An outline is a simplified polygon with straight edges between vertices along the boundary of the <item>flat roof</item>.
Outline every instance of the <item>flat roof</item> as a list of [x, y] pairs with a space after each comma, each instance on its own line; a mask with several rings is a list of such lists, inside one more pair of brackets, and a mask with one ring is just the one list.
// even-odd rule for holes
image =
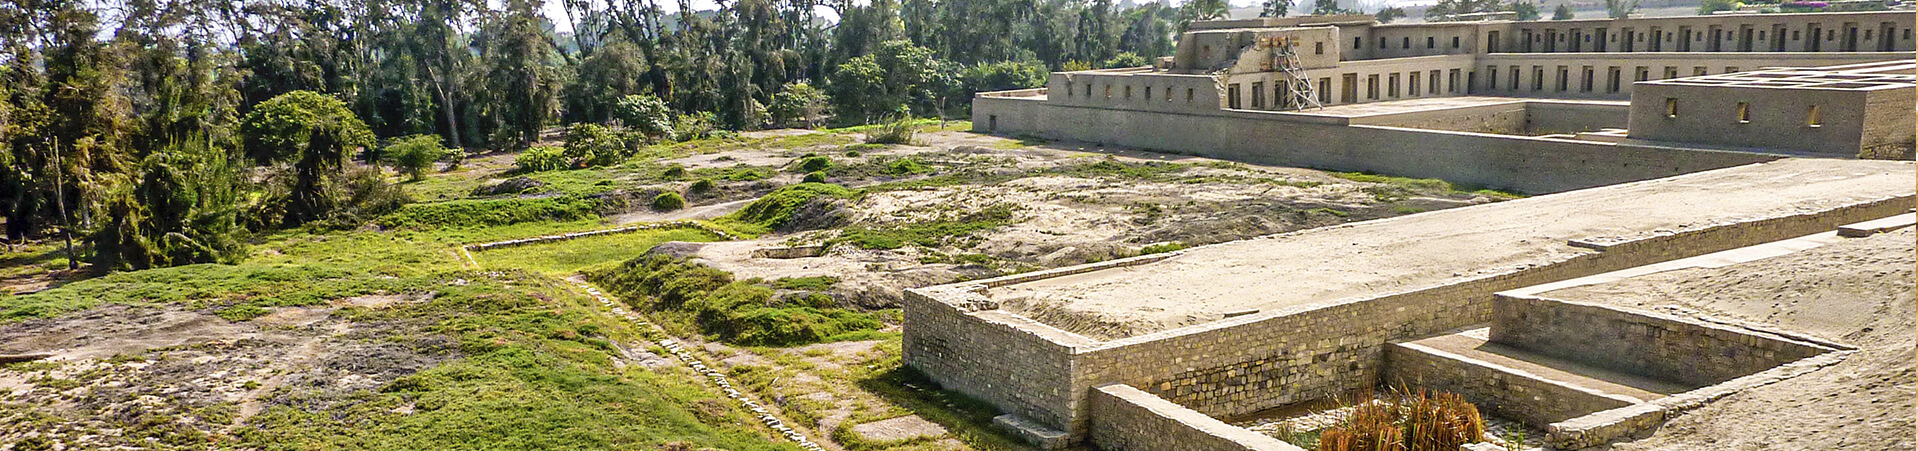
[[1913, 162], [1822, 159], [1785, 159], [1767, 163], [1301, 231], [1195, 248], [1161, 261], [995, 287], [985, 293], [1007, 311], [1095, 339], [1109, 340], [1215, 321], [1232, 315], [1281, 310], [1303, 310], [1357, 299], [1442, 285], [1530, 266], [1550, 264], [1595, 251], [1567, 245], [1570, 239], [1627, 239], [1702, 228], [1725, 223], [1801, 213], [1913, 193]]
[[1296, 112], [1345, 117], [1357, 117], [1452, 109], [1456, 108], [1513, 103], [1538, 102], [1579, 103], [1624, 106], [1629, 106], [1629, 101], [1573, 100], [1514, 97], [1477, 96], [1450, 96], [1336, 105], [1322, 108], [1301, 110]]
[[1881, 63], [1873, 63], [1867, 66], [1842, 70], [1833, 70], [1818, 68], [1780, 68], [1639, 82], [1637, 84], [1669, 86], [1693, 86], [1798, 90], [1799, 89], [1860, 91], [1918, 87], [1918, 76], [1906, 73], [1883, 73], [1898, 70], [1902, 65], [1885, 65]]

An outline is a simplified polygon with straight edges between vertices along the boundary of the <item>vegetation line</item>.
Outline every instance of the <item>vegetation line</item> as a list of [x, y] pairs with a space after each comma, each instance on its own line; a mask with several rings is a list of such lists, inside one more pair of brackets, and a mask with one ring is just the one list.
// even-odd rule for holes
[[598, 289], [582, 281], [572, 281], [617, 315], [624, 318], [665, 338], [655, 339], [655, 343], [675, 355], [684, 365], [706, 377], [715, 385], [719, 387], [724, 395], [734, 400], [757, 416], [765, 426], [774, 430], [807, 450], [824, 451], [824, 448], [812, 441], [798, 430], [788, 426], [779, 418], [744, 393], [734, 388], [725, 375], [705, 365], [700, 359], [677, 344], [672, 337], [661, 328], [642, 319], [638, 313], [621, 307], [610, 300]]

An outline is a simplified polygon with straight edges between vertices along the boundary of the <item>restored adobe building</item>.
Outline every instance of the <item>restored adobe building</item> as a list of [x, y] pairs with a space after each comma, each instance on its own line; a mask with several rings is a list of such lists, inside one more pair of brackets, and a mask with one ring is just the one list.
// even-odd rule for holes
[[[1527, 136], [1562, 134], [1630, 146], [1638, 136], [1618, 133], [1631, 123], [1633, 91], [1641, 86], [1678, 87], [1680, 78], [1711, 77], [1769, 69], [1834, 67], [1833, 81], [1871, 71], [1872, 88], [1847, 88], [1842, 83], [1777, 90], [1761, 83], [1732, 86], [1758, 116], [1802, 115], [1810, 105], [1770, 101], [1787, 97], [1825, 98], [1821, 111], [1890, 109], [1857, 116], [1877, 121], [1909, 122], [1912, 70], [1902, 67], [1860, 69], [1855, 65], [1912, 60], [1914, 16], [1908, 12], [1857, 12], [1849, 13], [1755, 14], [1536, 22], [1457, 22], [1395, 25], [1377, 24], [1368, 16], [1325, 16], [1197, 22], [1182, 36], [1177, 54], [1149, 67], [1053, 73], [1045, 88], [983, 93], [974, 100], [974, 125], [978, 131], [1039, 136], [1231, 157], [1231, 153], [1263, 153], [1269, 163], [1442, 177], [1439, 173], [1412, 173], [1308, 156], [1313, 150], [1288, 147], [1278, 136], [1301, 136], [1316, 144], [1375, 141], [1319, 126], [1365, 125]], [[1845, 126], [1844, 145], [1808, 145], [1809, 139], [1766, 144], [1727, 136], [1752, 127], [1708, 128], [1688, 137], [1662, 133], [1645, 134], [1642, 140], [1734, 150], [1776, 151], [1835, 155], [1902, 154], [1882, 147], [1911, 146], [1899, 127]], [[1192, 134], [1201, 129], [1235, 141], [1215, 144]], [[1838, 92], [1845, 89], [1875, 92], [1864, 96]], [[1828, 126], [1816, 134], [1829, 136], [1839, 132]], [[1874, 96], [1884, 101], [1857, 104]], [[1614, 133], [1576, 136], [1610, 129]]]

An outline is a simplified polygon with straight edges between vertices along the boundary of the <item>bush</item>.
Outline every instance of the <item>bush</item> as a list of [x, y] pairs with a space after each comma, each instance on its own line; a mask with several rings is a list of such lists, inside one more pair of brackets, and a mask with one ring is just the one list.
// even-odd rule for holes
[[826, 183], [826, 174], [822, 171], [814, 171], [806, 174], [802, 180], [802, 183]]
[[408, 175], [411, 179], [416, 180], [423, 178], [425, 172], [434, 163], [448, 157], [453, 154], [441, 145], [441, 138], [435, 135], [420, 134], [392, 140], [384, 149], [381, 156], [383, 161]]
[[569, 166], [578, 168], [615, 165], [638, 152], [638, 146], [642, 144], [606, 127], [594, 124], [576, 124], [569, 129], [563, 155]]
[[801, 159], [797, 168], [799, 172], [814, 172], [826, 170], [832, 167], [832, 163], [829, 157], [810, 155]]
[[782, 126], [791, 127], [803, 126], [810, 129], [817, 119], [824, 115], [825, 108], [828, 100], [824, 92], [804, 82], [793, 82], [784, 86], [780, 92], [774, 95], [768, 110], [774, 123]]
[[928, 167], [914, 159], [910, 158], [906, 158], [889, 162], [884, 173], [894, 176], [900, 176], [924, 173], [931, 171]]
[[692, 183], [689, 188], [689, 192], [696, 194], [704, 194], [713, 191], [716, 187], [716, 183], [711, 179], [701, 179]]
[[702, 111], [694, 114], [681, 114], [675, 118], [672, 125], [674, 138], [680, 141], [689, 141], [713, 137], [717, 129], [715, 115], [711, 112]]
[[662, 177], [671, 180], [683, 179], [686, 176], [687, 172], [686, 168], [682, 165], [678, 164], [672, 164], [665, 169], [662, 173]]
[[626, 126], [650, 138], [673, 139], [675, 133], [672, 112], [663, 100], [650, 95], [628, 95], [621, 98], [613, 109], [614, 115]]
[[865, 143], [878, 144], [909, 144], [913, 139], [917, 130], [910, 117], [905, 117], [880, 125], [869, 131], [865, 139]]
[[524, 173], [556, 170], [563, 169], [566, 165], [566, 161], [563, 155], [564, 150], [557, 147], [540, 146], [530, 148], [520, 153], [515, 159], [516, 171]]
[[685, 204], [685, 200], [679, 193], [671, 192], [666, 192], [655, 196], [652, 202], [652, 207], [657, 210], [666, 211], [677, 210], [683, 208]]
[[1150, 65], [1151, 61], [1146, 57], [1130, 52], [1123, 52], [1103, 62], [1101, 66], [1105, 68], [1125, 68], [1145, 66]]
[[753, 202], [742, 209], [728, 216], [731, 219], [772, 229], [785, 225], [792, 217], [793, 212], [803, 205], [818, 198], [844, 198], [851, 197], [853, 192], [841, 186], [821, 183], [804, 183], [780, 188]]

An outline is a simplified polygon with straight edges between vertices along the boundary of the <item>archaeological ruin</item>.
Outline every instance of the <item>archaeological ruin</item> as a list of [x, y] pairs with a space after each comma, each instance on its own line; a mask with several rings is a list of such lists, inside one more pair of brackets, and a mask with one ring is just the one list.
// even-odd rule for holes
[[1427, 178], [1533, 194], [1520, 199], [1333, 226], [1076, 266], [910, 290], [904, 305], [906, 362], [937, 383], [998, 408], [998, 424], [1045, 449], [1084, 443], [1105, 450], [1290, 450], [1298, 447], [1233, 424], [1237, 419], [1385, 387], [1429, 388], [1462, 394], [1485, 411], [1545, 432], [1549, 448], [1576, 449], [1613, 443], [1721, 398], [1842, 362], [1856, 347], [1787, 330], [1688, 314], [1607, 305], [1564, 293], [1689, 268], [1727, 268], [1912, 226], [1915, 199], [1913, 17], [1908, 11], [1518, 22], [1502, 21], [1381, 25], [1357, 16], [1201, 21], [1182, 36], [1177, 54], [1150, 67], [1053, 73], [1045, 89], [982, 93], [974, 99], [974, 130], [1104, 144], [1257, 163]]

